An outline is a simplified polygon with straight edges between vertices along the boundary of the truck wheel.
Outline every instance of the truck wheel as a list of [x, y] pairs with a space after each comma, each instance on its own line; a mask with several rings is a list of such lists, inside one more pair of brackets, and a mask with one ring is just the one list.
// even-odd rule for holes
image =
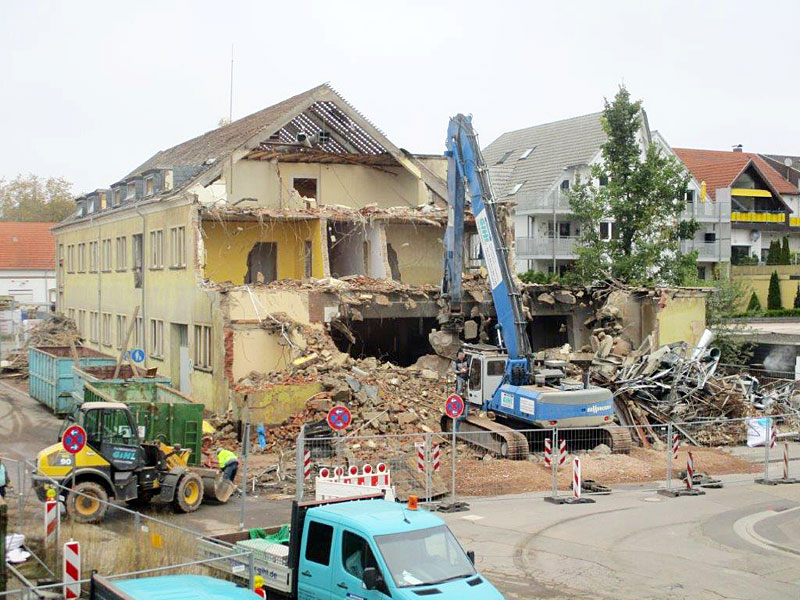
[[84, 495], [69, 492], [66, 502], [67, 511], [71, 518], [80, 523], [98, 523], [103, 520], [108, 508], [108, 495], [103, 486], [97, 483], [89, 481], [86, 481], [75, 484], [74, 491]]
[[202, 480], [199, 475], [191, 472], [186, 472], [180, 479], [176, 488], [173, 503], [174, 508], [180, 512], [186, 513], [196, 511], [202, 502], [204, 492]]

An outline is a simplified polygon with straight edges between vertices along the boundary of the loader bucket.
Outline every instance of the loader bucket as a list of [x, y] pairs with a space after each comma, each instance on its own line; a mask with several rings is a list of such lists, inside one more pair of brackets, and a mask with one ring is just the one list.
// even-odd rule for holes
[[226, 503], [235, 489], [235, 485], [231, 482], [223, 478], [221, 471], [215, 469], [195, 468], [190, 469], [202, 477], [204, 492], [204, 501], [208, 501], [222, 504]]

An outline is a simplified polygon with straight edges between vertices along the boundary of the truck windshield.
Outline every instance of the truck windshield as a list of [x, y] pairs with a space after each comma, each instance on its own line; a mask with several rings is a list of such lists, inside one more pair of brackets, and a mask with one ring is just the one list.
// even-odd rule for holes
[[463, 550], [447, 527], [443, 526], [396, 534], [377, 536], [375, 538], [380, 551], [395, 583], [398, 588], [437, 584], [474, 575], [475, 569]]

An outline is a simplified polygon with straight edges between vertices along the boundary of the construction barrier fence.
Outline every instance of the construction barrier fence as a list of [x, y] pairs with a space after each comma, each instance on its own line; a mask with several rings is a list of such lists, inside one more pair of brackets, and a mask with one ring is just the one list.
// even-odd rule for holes
[[484, 501], [515, 494], [541, 492], [551, 497], [573, 496], [573, 459], [580, 458], [582, 495], [645, 490], [707, 489], [727, 483], [751, 483], [759, 479], [776, 486], [775, 480], [791, 481], [793, 467], [800, 478], [800, 418], [796, 413], [625, 427], [611, 424], [607, 427], [579, 429], [558, 428], [513, 430], [511, 440], [482, 431], [426, 432], [399, 435], [307, 437], [301, 432], [297, 444], [298, 461], [297, 498], [312, 499], [318, 495], [315, 488], [320, 473], [358, 473], [382, 463], [390, 471], [392, 492], [399, 501], [415, 494], [422, 502]]
[[[155, 506], [146, 510], [149, 514], [134, 510], [122, 504], [91, 497], [92, 501], [105, 505], [107, 510], [101, 524], [79, 523], [70, 518], [63, 503], [67, 496], [74, 491], [52, 479], [48, 483], [58, 501], [55, 532], [47, 527], [53, 514], [48, 515], [46, 502], [40, 501], [32, 485], [32, 476], [36, 471], [35, 464], [2, 457], [14, 487], [6, 493], [7, 516], [0, 501], [0, 518], [7, 517], [8, 534], [20, 543], [15, 546], [20, 553], [20, 563], [8, 562], [7, 590], [0, 589], [0, 598], [37, 598], [46, 592], [59, 594], [64, 583], [65, 559], [65, 545], [72, 540], [80, 544], [80, 570], [84, 592], [88, 589], [89, 574], [94, 571], [111, 579], [159, 574], [184, 574], [217, 575], [222, 571], [234, 569], [241, 583], [252, 583], [256, 575], [253, 552], [231, 544], [217, 543], [214, 556], [203, 551], [206, 534], [179, 525], [181, 517], [169, 510], [161, 511]], [[237, 524], [231, 522], [231, 532], [238, 529]]]

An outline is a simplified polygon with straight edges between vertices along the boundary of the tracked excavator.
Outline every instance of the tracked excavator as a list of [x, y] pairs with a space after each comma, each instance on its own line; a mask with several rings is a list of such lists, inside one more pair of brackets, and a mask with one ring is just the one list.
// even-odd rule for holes
[[[508, 260], [508, 251], [500, 234], [496, 202], [488, 169], [481, 153], [471, 117], [460, 114], [450, 119], [447, 137], [448, 181], [448, 223], [445, 235], [444, 272], [441, 291], [447, 304], [439, 319], [442, 330], [431, 335], [433, 348], [448, 340], [467, 355], [468, 378], [464, 397], [466, 409], [463, 416], [455, 422], [444, 416], [441, 429], [448, 432], [453, 425], [461, 432], [468, 432], [470, 442], [498, 456], [514, 459], [526, 459], [537, 436], [527, 436], [520, 431], [558, 427], [559, 438], [596, 445], [605, 442], [616, 454], [630, 451], [631, 439], [628, 430], [615, 425], [613, 395], [609, 390], [590, 385], [586, 375], [582, 381], [569, 381], [560, 365], [535, 366], [519, 291], [514, 282]], [[459, 341], [464, 327], [462, 281], [465, 213], [467, 197], [474, 217], [496, 314], [497, 346], [485, 344], [464, 344]]]

